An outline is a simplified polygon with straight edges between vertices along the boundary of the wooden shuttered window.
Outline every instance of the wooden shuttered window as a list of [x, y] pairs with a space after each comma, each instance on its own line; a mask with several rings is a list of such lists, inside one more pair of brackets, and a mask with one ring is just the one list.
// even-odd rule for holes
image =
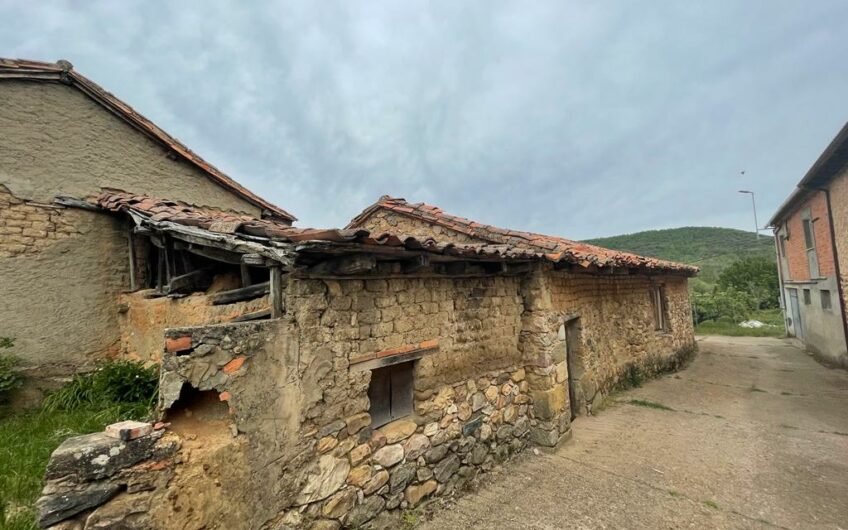
[[372, 426], [377, 427], [411, 414], [413, 403], [413, 362], [407, 362], [372, 370], [371, 379], [368, 393], [370, 404], [370, 412], [372, 419]]

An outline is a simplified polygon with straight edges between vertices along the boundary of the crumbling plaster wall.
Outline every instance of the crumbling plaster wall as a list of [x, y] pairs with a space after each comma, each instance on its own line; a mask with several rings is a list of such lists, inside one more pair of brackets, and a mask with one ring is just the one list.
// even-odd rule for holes
[[117, 353], [119, 345], [117, 296], [128, 284], [127, 226], [109, 215], [24, 201], [8, 193], [0, 186], [0, 265], [0, 291], [4, 299], [0, 307], [0, 336], [15, 338], [14, 354], [22, 359], [25, 368], [41, 378], [70, 373], [91, 358]]
[[0, 131], [0, 184], [5, 184], [18, 197], [50, 203], [56, 195], [67, 195], [81, 198], [99, 192], [102, 187], [120, 188], [127, 191], [184, 201], [194, 204], [231, 209], [259, 216], [260, 209], [210, 180], [203, 172], [185, 161], [170, 159], [166, 149], [148, 138], [73, 87], [57, 83], [2, 80], [0, 86]]
[[245, 314], [270, 308], [268, 295], [251, 300], [213, 306], [205, 293], [195, 293], [182, 298], [170, 298], [166, 297], [146, 298], [146, 291], [121, 294], [118, 303], [121, 311], [118, 318], [121, 330], [120, 353], [131, 360], [162, 362], [162, 342], [166, 329], [178, 327], [198, 326], [225, 323]]

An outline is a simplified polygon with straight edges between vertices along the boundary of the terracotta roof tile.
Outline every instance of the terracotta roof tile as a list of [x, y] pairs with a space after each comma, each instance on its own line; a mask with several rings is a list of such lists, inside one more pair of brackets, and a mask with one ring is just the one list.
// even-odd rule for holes
[[369, 217], [378, 210], [384, 209], [447, 228], [466, 235], [472, 238], [493, 243], [507, 244], [527, 251], [542, 254], [551, 261], [565, 261], [585, 266], [634, 268], [652, 270], [680, 272], [691, 275], [697, 274], [699, 269], [695, 266], [647, 257], [625, 252], [612, 250], [555, 236], [506, 229], [484, 224], [465, 218], [448, 214], [438, 207], [421, 203], [408, 203], [405, 199], [383, 196], [374, 204], [367, 208], [348, 224], [349, 229], [357, 228]]
[[431, 238], [424, 238], [388, 233], [373, 233], [363, 229], [321, 229], [292, 227], [285, 223], [267, 219], [262, 219], [218, 209], [190, 205], [185, 203], [143, 196], [107, 188], [97, 196], [94, 203], [104, 209], [115, 212], [126, 211], [156, 221], [166, 221], [218, 233], [224, 232], [237, 236], [258, 237], [276, 241], [299, 243], [306, 242], [353, 243], [364, 245], [398, 247], [472, 259], [529, 261], [543, 259], [543, 255], [534, 251], [508, 245], [487, 243], [458, 245], [450, 242], [440, 243]]
[[272, 215], [290, 222], [295, 221], [296, 217], [245, 188], [188, 148], [124, 102], [92, 81], [73, 69], [72, 65], [66, 61], [51, 63], [26, 60], [0, 58], [0, 79], [21, 79], [33, 81], [62, 82], [78, 89], [98, 103], [146, 135], [172, 151], [178, 156], [200, 169], [212, 180], [221, 186], [257, 206], [269, 211]]

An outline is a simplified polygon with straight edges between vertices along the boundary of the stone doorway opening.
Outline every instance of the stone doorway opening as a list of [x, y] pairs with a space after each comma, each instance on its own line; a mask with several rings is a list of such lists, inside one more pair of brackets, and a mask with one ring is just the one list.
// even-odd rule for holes
[[579, 317], [569, 318], [564, 324], [563, 327], [565, 338], [567, 373], [568, 373], [567, 382], [571, 421], [579, 414], [584, 405], [585, 397], [580, 381], [584, 373], [582, 358], [581, 322]]

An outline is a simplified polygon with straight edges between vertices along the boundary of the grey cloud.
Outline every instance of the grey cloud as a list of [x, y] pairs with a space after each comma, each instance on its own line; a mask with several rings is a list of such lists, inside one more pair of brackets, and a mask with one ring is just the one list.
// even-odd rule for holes
[[614, 3], [558, 2], [288, 2], [248, 4], [220, 1], [204, 2], [0, 3], [0, 19], [16, 21], [0, 33], [0, 55], [52, 60], [64, 57], [238, 180], [299, 216], [302, 226], [340, 225], [383, 193], [435, 203], [449, 211], [497, 224], [580, 238], [680, 225], [719, 225], [750, 229], [750, 210], [738, 187], [757, 190], [763, 218], [786, 196], [848, 116], [843, 102], [848, 91], [848, 71], [844, 66], [848, 5], [836, 0], [811, 3], [760, 1]]

